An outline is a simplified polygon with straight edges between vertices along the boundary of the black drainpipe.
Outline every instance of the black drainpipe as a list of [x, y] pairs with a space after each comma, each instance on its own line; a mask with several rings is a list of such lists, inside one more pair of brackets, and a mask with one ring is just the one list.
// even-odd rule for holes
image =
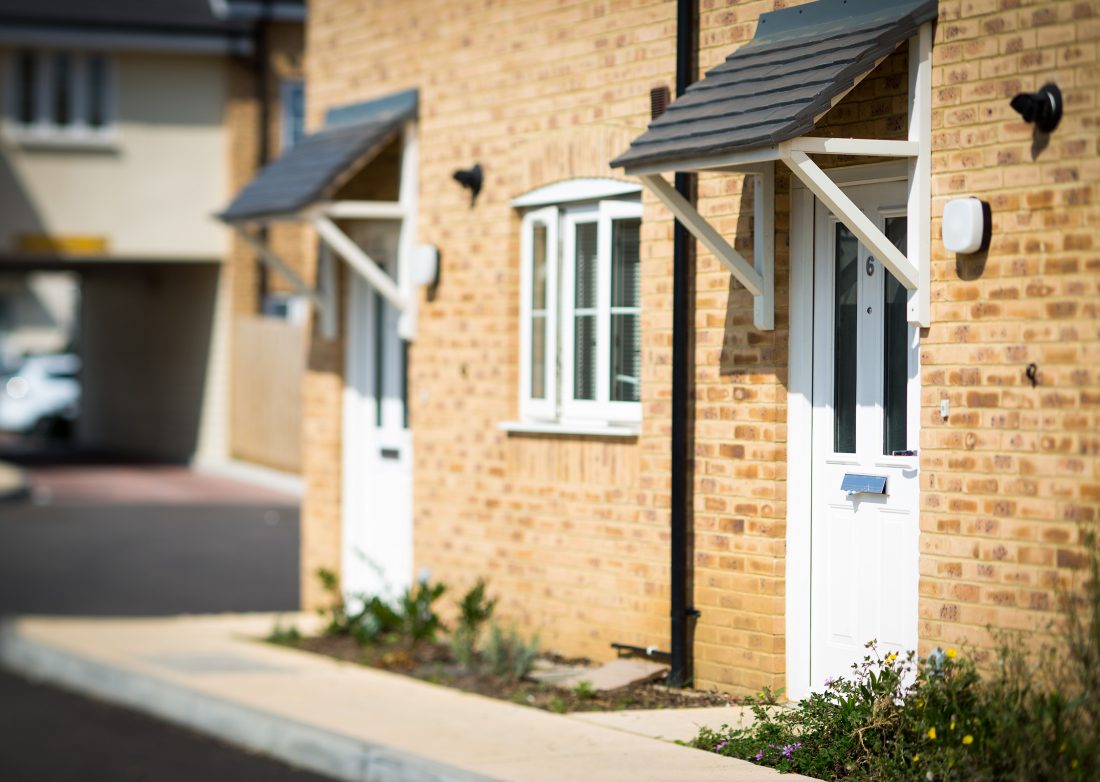
[[[271, 16], [270, 0], [261, 0], [261, 9], [253, 29], [255, 66], [254, 75], [256, 86], [258, 106], [257, 169], [261, 169], [269, 162], [270, 154], [269, 129], [271, 111], [270, 100], [269, 23]], [[262, 313], [266, 296], [269, 290], [268, 270], [266, 264], [257, 261], [257, 310]], [[265, 245], [268, 239], [268, 230], [265, 223], [258, 230], [258, 240]]]
[[[691, 325], [692, 309], [691, 303], [694, 251], [694, 244], [687, 230], [677, 220], [674, 227], [673, 272], [671, 435], [671, 530], [670, 643], [671, 657], [668, 683], [672, 686], [689, 686], [692, 681], [692, 639], [694, 619], [699, 614], [692, 605], [693, 494], [692, 489], [693, 407], [691, 402], [693, 337]], [[677, 0], [676, 96], [681, 96], [695, 79], [697, 64], [698, 0]], [[691, 203], [695, 201], [695, 175], [677, 171], [675, 175], [675, 189]]]

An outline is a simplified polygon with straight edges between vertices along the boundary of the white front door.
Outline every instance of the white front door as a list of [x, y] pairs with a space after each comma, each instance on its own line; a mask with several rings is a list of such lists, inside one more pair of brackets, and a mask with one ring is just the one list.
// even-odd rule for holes
[[[866, 642], [876, 640], [883, 653], [917, 648], [919, 497], [917, 446], [919, 426], [918, 330], [906, 323], [906, 290], [822, 204], [817, 203], [815, 216], [813, 366], [810, 687], [819, 690], [827, 679], [850, 674], [852, 664], [864, 659]], [[904, 253], [906, 236], [905, 182], [852, 186], [844, 191]], [[843, 488], [846, 478], [871, 490], [853, 493]], [[881, 493], [874, 493], [877, 479], [886, 479]]]
[[[412, 454], [406, 402], [406, 343], [397, 335], [398, 312], [357, 274], [349, 271], [343, 439], [344, 452], [343, 495], [342, 585], [346, 594], [398, 594], [411, 584], [413, 563], [412, 515]], [[348, 233], [391, 277], [395, 275], [400, 228], [397, 221], [367, 221]]]

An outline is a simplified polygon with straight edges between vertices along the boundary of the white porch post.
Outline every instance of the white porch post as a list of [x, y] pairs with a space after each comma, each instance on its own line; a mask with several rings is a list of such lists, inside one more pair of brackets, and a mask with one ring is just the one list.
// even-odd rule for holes
[[910, 290], [907, 308], [908, 322], [921, 327], [928, 327], [930, 323], [930, 239], [931, 203], [930, 188], [931, 166], [931, 64], [932, 30], [931, 23], [921, 24], [918, 34], [909, 40], [909, 87], [908, 140], [917, 145], [917, 155], [909, 160], [907, 219], [908, 225], [908, 241], [907, 254], [917, 267], [918, 275], [916, 290]]
[[416, 123], [411, 121], [406, 124], [404, 131], [399, 189], [399, 204], [402, 216], [398, 245], [398, 256], [397, 269], [398, 287], [405, 305], [401, 312], [398, 323], [398, 333], [405, 340], [413, 340], [417, 334], [419, 297], [413, 274], [415, 243], [417, 232], [418, 164], [418, 139]]
[[774, 331], [774, 163], [761, 164], [761, 171], [751, 175], [755, 177], [754, 198], [754, 214], [753, 225], [754, 247], [753, 257], [755, 270], [761, 277], [763, 290], [762, 295], [754, 296], [754, 327], [763, 330]]

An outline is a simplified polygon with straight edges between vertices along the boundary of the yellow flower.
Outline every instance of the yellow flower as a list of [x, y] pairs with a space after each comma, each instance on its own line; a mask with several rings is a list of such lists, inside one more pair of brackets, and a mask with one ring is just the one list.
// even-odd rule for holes
[[897, 653], [891, 653], [886, 656], [886, 662], [890, 663], [897, 659]]
[[937, 736], [936, 729], [935, 727], [931, 727], [927, 733], [928, 739], [935, 740]]
[[955, 648], [952, 647], [947, 649], [945, 653], [948, 659], [953, 659], [959, 654]]
[[955, 728], [955, 723], [956, 722], [952, 721], [949, 726], [949, 728], [952, 732]]
[[913, 763], [918, 763], [920, 760], [920, 756], [919, 754], [915, 754], [912, 758]]
[[973, 735], [968, 734], [963, 737], [962, 742], [965, 745], [969, 745], [973, 743]]

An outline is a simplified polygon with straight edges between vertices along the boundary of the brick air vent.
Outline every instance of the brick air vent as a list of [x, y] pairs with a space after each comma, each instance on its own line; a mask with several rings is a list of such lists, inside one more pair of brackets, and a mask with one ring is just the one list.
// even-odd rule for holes
[[668, 107], [670, 96], [670, 92], [667, 86], [654, 87], [650, 91], [651, 119], [655, 119], [664, 114]]

